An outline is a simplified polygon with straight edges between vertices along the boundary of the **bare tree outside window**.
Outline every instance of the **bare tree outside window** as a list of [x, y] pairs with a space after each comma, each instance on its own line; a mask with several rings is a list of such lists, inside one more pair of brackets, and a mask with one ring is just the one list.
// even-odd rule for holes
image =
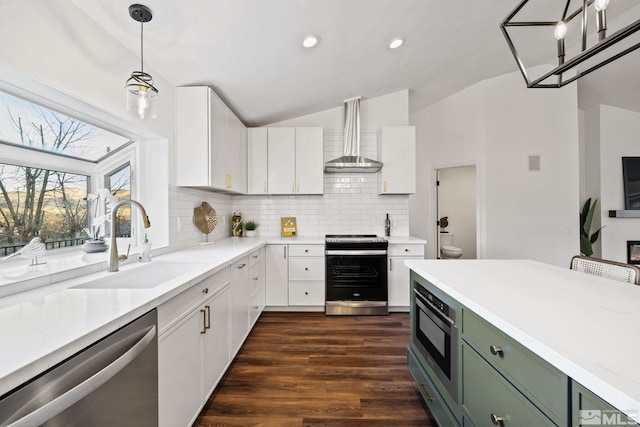
[[[102, 158], [115, 147], [128, 143], [127, 139], [73, 118], [0, 92], [0, 107], [5, 112], [0, 114], [0, 143], [36, 150], [56, 153], [55, 167], [34, 167], [16, 162], [0, 163], [0, 256], [12, 253], [38, 235], [45, 240], [48, 249], [82, 244], [86, 236], [85, 232], [90, 220], [87, 210], [87, 197], [89, 186], [89, 176], [64, 171], [66, 155], [80, 160], [85, 156]], [[96, 159], [90, 162], [95, 165]], [[25, 155], [19, 158], [29, 158]]]

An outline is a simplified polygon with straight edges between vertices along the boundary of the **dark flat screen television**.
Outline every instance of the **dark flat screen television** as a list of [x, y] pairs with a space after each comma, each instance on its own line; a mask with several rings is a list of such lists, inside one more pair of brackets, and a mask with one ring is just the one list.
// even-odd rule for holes
[[640, 210], [640, 157], [622, 157], [623, 179], [624, 183], [625, 205], [625, 210]]

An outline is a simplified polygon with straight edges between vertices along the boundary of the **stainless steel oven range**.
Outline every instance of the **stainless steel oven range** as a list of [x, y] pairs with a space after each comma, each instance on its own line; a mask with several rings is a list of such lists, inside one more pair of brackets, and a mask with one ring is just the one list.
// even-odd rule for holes
[[325, 314], [330, 315], [388, 315], [387, 255], [388, 241], [375, 235], [327, 235], [325, 239], [325, 264], [326, 272], [325, 277], [326, 291]]

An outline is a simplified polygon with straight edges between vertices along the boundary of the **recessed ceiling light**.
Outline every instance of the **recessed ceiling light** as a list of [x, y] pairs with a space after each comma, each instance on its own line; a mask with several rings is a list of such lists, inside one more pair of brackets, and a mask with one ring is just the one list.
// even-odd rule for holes
[[403, 45], [404, 43], [404, 39], [400, 38], [395, 38], [388, 44], [389, 49], [396, 49]]
[[317, 45], [320, 41], [320, 37], [318, 36], [308, 36], [303, 40], [302, 45], [306, 48], [311, 48]]

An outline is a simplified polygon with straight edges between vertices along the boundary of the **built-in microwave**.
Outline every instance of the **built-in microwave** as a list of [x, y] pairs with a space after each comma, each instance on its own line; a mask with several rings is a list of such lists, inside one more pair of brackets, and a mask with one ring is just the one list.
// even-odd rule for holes
[[413, 313], [413, 319], [411, 345], [414, 349], [426, 362], [449, 393], [452, 399], [457, 403], [458, 363], [457, 359], [458, 345], [458, 330], [455, 323], [456, 317], [455, 310], [420, 284], [412, 274], [412, 286], [413, 290], [411, 298]]

